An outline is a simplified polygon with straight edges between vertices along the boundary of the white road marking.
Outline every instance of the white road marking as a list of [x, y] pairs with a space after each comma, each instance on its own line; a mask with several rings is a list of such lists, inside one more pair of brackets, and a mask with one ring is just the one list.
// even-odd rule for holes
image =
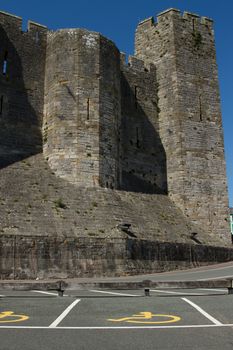
[[206, 288], [198, 288], [198, 290], [214, 291], [221, 292], [226, 292], [226, 289], [228, 288], [224, 289], [220, 289]]
[[214, 328], [233, 327], [233, 324], [218, 324], [220, 325], [212, 324], [195, 325], [197, 324], [193, 325], [180, 325], [158, 326], [92, 326], [90, 327], [86, 326], [74, 327], [76, 326], [59, 327], [37, 326], [0, 326], [0, 329], [44, 329], [49, 330], [47, 329], [54, 330], [106, 330], [115, 330], [120, 329], [125, 330], [142, 329], [140, 330], [149, 329], [172, 329], [177, 328], [175, 329], [194, 328]]
[[190, 299], [184, 298], [180, 298], [189, 304], [193, 307], [208, 319], [216, 325], [220, 326], [221, 325], [223, 324], [209, 314], [196, 304], [189, 300]]
[[195, 293], [178, 292], [171, 291], [157, 290], [150, 289], [151, 292], [163, 293], [170, 294], [182, 295], [186, 294], [185, 295], [207, 295], [204, 293], [197, 293], [193, 292]]
[[211, 268], [211, 264], [209, 269], [201, 270], [201, 268], [197, 268], [197, 270], [193, 271], [188, 270], [180, 271], [173, 271], [173, 273], [169, 272], [163, 273], [160, 274], [162, 275], [164, 274], [168, 275], [172, 275], [177, 273], [178, 275], [187, 274], [192, 274], [205, 272], [216, 271], [228, 269], [233, 269], [233, 265], [227, 266], [225, 267]]
[[44, 294], [49, 295], [58, 296], [58, 293], [53, 292], [49, 292], [36, 290], [32, 290], [32, 292]]
[[197, 279], [197, 281], [204, 281], [213, 280], [224, 279], [229, 278], [233, 278], [233, 275], [228, 275], [226, 276], [217, 277], [207, 278]]
[[0, 297], [5, 297], [5, 295], [0, 295]]
[[50, 328], [56, 328], [59, 323], [61, 323], [61, 322], [68, 314], [74, 307], [76, 304], [80, 302], [80, 299], [76, 299], [73, 303], [68, 306], [62, 313], [49, 327]]
[[125, 293], [111, 292], [107, 291], [93, 290], [89, 290], [90, 292], [101, 293], [113, 295], [127, 296], [136, 297], [138, 297], [142, 295], [137, 295]]

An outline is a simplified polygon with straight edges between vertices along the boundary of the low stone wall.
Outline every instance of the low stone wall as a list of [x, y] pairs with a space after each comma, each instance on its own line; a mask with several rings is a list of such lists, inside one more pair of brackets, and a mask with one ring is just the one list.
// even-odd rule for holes
[[60, 278], [132, 275], [137, 274], [167, 271], [173, 269], [181, 269], [205, 265], [233, 260], [233, 249], [229, 248], [199, 245], [194, 245], [131, 239], [111, 239], [79, 237], [80, 238], [68, 237], [29, 236], [9, 235], [0, 235], [0, 279], [25, 279], [46, 278]]

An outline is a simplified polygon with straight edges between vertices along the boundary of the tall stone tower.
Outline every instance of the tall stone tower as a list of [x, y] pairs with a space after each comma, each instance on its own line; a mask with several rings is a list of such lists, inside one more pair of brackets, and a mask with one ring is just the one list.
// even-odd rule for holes
[[0, 56], [0, 169], [8, 165], [31, 155], [42, 152], [42, 145], [41, 128], [43, 117], [44, 89], [44, 78], [45, 74], [44, 65], [46, 51], [47, 33], [47, 28], [29, 20], [27, 31], [22, 31], [22, 18], [6, 13], [0, 11], [0, 41], [1, 45]]
[[89, 187], [97, 186], [117, 188], [119, 160], [118, 151], [118, 133], [120, 118], [120, 54], [113, 42], [96, 33], [81, 29], [70, 29], [48, 33], [45, 72], [44, 142], [44, 152], [49, 164], [57, 175], [77, 185]]
[[159, 131], [162, 143], [166, 152], [168, 191], [170, 197], [175, 203], [192, 221], [201, 224], [211, 235], [218, 234], [222, 239], [227, 241], [226, 233], [229, 229], [227, 221], [228, 203], [222, 129], [218, 81], [212, 20], [205, 17], [201, 18], [197, 15], [185, 12], [183, 16], [177, 9], [170, 9], [158, 15], [158, 22], [154, 23], [153, 18], [149, 18], [138, 25], [136, 33], [136, 56], [149, 64], [155, 64], [157, 72], [159, 117]]

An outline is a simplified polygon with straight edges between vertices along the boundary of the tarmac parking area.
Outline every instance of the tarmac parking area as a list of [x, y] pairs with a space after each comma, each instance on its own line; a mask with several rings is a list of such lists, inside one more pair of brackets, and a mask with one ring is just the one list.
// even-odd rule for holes
[[77, 349], [119, 349], [123, 348], [134, 349], [218, 349], [222, 347], [226, 350], [233, 348], [233, 295], [226, 295], [226, 291], [222, 290], [210, 291], [206, 290], [184, 291], [150, 291], [150, 297], [145, 297], [143, 291], [105, 291], [101, 290], [89, 291], [71, 291], [63, 297], [57, 297], [55, 293], [34, 291], [26, 292], [3, 291], [0, 293], [0, 328], [1, 350], [33, 349], [56, 350], [65, 348], [70, 350]]

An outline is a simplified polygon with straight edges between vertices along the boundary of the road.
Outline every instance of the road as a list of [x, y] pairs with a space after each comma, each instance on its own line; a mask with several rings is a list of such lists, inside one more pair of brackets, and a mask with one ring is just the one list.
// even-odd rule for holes
[[[64, 349], [87, 350], [93, 349], [100, 350], [108, 349], [114, 350], [123, 349], [134, 350], [177, 349], [181, 350], [194, 349], [218, 349], [233, 350], [233, 295], [227, 295], [227, 290], [222, 289], [208, 290], [199, 289], [197, 290], [152, 290], [149, 297], [144, 297], [144, 291], [137, 290], [119, 291], [90, 290], [86, 291], [67, 291], [64, 297], [57, 297], [55, 292], [32, 291], [28, 292], [0, 291], [0, 344], [0, 350], [42, 350]], [[233, 277], [233, 263], [221, 264], [221, 265], [183, 271], [143, 276], [152, 280], [194, 280]], [[142, 276], [123, 277], [122, 279], [141, 279]]]

